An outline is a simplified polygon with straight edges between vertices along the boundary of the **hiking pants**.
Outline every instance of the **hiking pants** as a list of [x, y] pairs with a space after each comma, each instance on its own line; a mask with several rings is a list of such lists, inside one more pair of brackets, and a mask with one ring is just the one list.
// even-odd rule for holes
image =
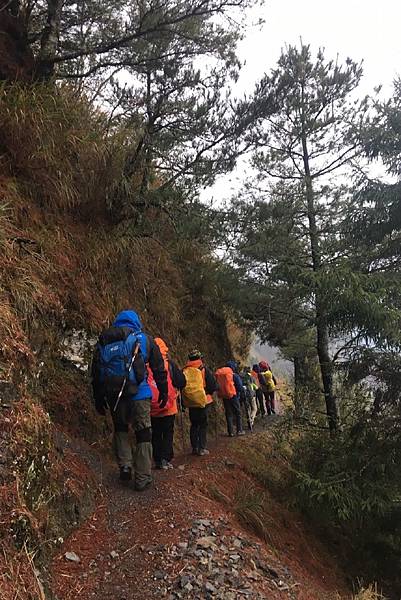
[[270, 415], [274, 413], [275, 411], [275, 392], [273, 391], [269, 391], [271, 392], [266, 392], [266, 403], [267, 413]]
[[258, 409], [257, 401], [256, 399], [256, 395], [254, 394], [250, 397], [249, 402], [249, 408], [251, 425], [253, 426], [256, 416]]
[[198, 451], [202, 449], [206, 449], [207, 441], [208, 413], [208, 404], [203, 408], [199, 407], [193, 408], [189, 408], [189, 416], [191, 424], [190, 431], [190, 439], [193, 450]]
[[242, 426], [241, 409], [240, 402], [239, 398], [235, 397], [231, 399], [223, 399], [224, 404], [227, 426], [228, 434], [231, 435], [234, 433], [233, 426], [235, 421], [236, 428], [236, 432], [238, 433], [243, 430]]
[[263, 392], [261, 388], [256, 389], [256, 397], [257, 403], [260, 413], [262, 417], [266, 414], [266, 410], [265, 405], [264, 396]]
[[[126, 466], [134, 469], [135, 473], [135, 485], [140, 488], [145, 486], [152, 481], [151, 471], [152, 463], [151, 424], [150, 409], [151, 399], [139, 400], [122, 399], [119, 404], [116, 411], [111, 409], [114, 427], [113, 446], [117, 462], [120, 468]], [[135, 432], [136, 442], [135, 453], [133, 450], [129, 434], [129, 426], [131, 425]]]
[[166, 415], [168, 416], [154, 417], [151, 418], [152, 430], [152, 437], [153, 457], [156, 464], [160, 464], [163, 460], [170, 462], [173, 457], [173, 445], [174, 431], [175, 415]]

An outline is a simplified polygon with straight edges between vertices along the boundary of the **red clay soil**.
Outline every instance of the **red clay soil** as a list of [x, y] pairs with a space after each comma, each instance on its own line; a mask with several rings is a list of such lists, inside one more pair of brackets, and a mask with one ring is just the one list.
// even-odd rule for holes
[[[257, 598], [293, 598], [299, 600], [324, 600], [349, 597], [347, 588], [334, 560], [302, 522], [301, 518], [285, 509], [272, 498], [269, 504], [268, 542], [263, 541], [240, 524], [234, 511], [235, 495], [240, 486], [258, 486], [245, 472], [236, 453], [236, 448], [247, 444], [247, 436], [233, 440], [221, 437], [212, 447], [208, 457], [194, 457], [186, 454], [176, 457], [174, 470], [155, 473], [155, 484], [151, 490], [139, 493], [118, 483], [116, 468], [104, 459], [102, 467], [103, 479], [96, 510], [88, 520], [66, 540], [53, 560], [51, 588], [57, 600], [143, 600], [163, 597], [208, 598], [213, 596], [191, 593], [175, 597], [169, 589], [176, 589], [172, 584], [188, 565], [188, 557], [174, 555], [174, 548], [187, 542], [195, 519], [201, 518], [221, 523], [226, 536], [238, 536], [248, 548], [243, 559], [253, 565], [260, 559], [278, 576], [261, 578], [252, 583]], [[78, 554], [80, 562], [69, 562], [65, 556], [66, 551]], [[159, 572], [169, 571], [161, 583]], [[234, 592], [234, 598], [246, 597]], [[252, 435], [264, 435], [260, 432]]]

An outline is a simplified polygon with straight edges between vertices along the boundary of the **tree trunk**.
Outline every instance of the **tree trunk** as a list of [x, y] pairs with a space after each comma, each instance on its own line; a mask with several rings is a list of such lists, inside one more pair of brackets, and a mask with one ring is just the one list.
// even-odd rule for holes
[[9, 5], [1, 0], [0, 1], [0, 81], [16, 81], [29, 82], [33, 79], [34, 69], [34, 57], [31, 49], [27, 43], [27, 35], [26, 26], [22, 18], [18, 13], [19, 9], [19, 2], [14, 2]]
[[138, 174], [141, 170], [141, 176], [139, 188], [139, 195], [144, 199], [149, 189], [149, 180], [151, 171], [153, 155], [151, 147], [152, 131], [154, 124], [155, 117], [152, 110], [152, 90], [151, 86], [152, 80], [152, 75], [149, 70], [146, 75], [146, 120], [144, 124], [144, 132], [140, 139], [132, 156], [128, 156], [124, 170], [124, 175], [128, 178]]
[[47, 18], [47, 22], [41, 38], [41, 46], [38, 58], [36, 71], [39, 79], [47, 80], [51, 79], [54, 74], [55, 62], [59, 39], [59, 30], [64, 0], [48, 0]]
[[[315, 290], [316, 316], [317, 346], [317, 351], [323, 386], [329, 428], [330, 432], [334, 432], [338, 426], [338, 416], [337, 401], [333, 389], [332, 363], [329, 352], [329, 341], [328, 328], [324, 304], [321, 290], [317, 284]], [[316, 273], [321, 270], [321, 261], [319, 239], [319, 235], [316, 222], [316, 214], [314, 200], [314, 193], [309, 161], [309, 156], [305, 131], [303, 126], [302, 137], [303, 160], [305, 172], [305, 182], [309, 228], [309, 235], [311, 250], [313, 271]]]
[[320, 299], [317, 295], [316, 300], [317, 339], [317, 349], [325, 399], [327, 416], [328, 416], [328, 423], [330, 431], [333, 432], [338, 428], [338, 414], [337, 401], [333, 389], [333, 382], [332, 363], [329, 352], [329, 340], [328, 329], [324, 312], [324, 308], [320, 307]]
[[304, 356], [296, 355], [293, 357], [294, 369], [295, 398], [295, 409], [297, 412], [301, 408], [302, 402], [302, 397], [306, 392], [305, 363]]

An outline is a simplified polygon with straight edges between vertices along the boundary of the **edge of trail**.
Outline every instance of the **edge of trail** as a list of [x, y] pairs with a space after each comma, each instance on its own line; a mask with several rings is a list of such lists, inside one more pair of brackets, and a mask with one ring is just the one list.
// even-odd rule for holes
[[[91, 516], [66, 539], [53, 559], [50, 570], [50, 588], [56, 600], [139, 600], [165, 597], [171, 600], [178, 598], [219, 598], [227, 600], [273, 598], [288, 598], [300, 600], [313, 600], [345, 597], [348, 589], [335, 561], [304, 523], [301, 516], [290, 511], [276, 500], [250, 476], [241, 456], [250, 440], [265, 435], [266, 421], [252, 434], [236, 438], [220, 437], [210, 444], [210, 455], [203, 457], [181, 454], [175, 458], [175, 470], [155, 471], [155, 484], [146, 492], [136, 492], [118, 482], [116, 466], [84, 443], [67, 439], [68, 448], [80, 456], [96, 474], [99, 487], [97, 505]], [[259, 517], [252, 504], [263, 497], [268, 505], [263, 540], [242, 524], [241, 517], [257, 531]], [[76, 562], [65, 559], [66, 552], [74, 552]], [[255, 494], [247, 499], [248, 490]], [[268, 420], [268, 426], [274, 422], [274, 418]], [[273, 456], [266, 456], [266, 460], [274, 460]]]

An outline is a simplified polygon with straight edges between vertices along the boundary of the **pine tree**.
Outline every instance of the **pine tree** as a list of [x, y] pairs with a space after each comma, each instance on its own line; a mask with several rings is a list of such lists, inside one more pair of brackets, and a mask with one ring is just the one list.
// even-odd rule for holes
[[[199, 22], [207, 24], [211, 39], [210, 45], [218, 39], [218, 34], [226, 35], [227, 31], [237, 32], [243, 15], [242, 11], [252, 4], [252, 0], [192, 0], [188, 1], [178, 0], [141, 0], [117, 2], [113, 0], [91, 0], [74, 2], [70, 0], [39, 0], [35, 2], [23, 2], [16, 0], [5, 4], [4, 9], [10, 17], [18, 22], [23, 32], [23, 36], [31, 48], [34, 55], [36, 76], [46, 80], [53, 77], [86, 78], [102, 72], [108, 78], [111, 72], [143, 63], [142, 52], [148, 41], [155, 38], [176, 41], [184, 35], [183, 26], [189, 31]], [[208, 45], [208, 37], [198, 36], [193, 30], [193, 39]], [[237, 24], [233, 18], [234, 14], [238, 16]]]
[[[364, 105], [355, 105], [349, 97], [357, 86], [362, 72], [360, 66], [348, 59], [344, 67], [325, 59], [321, 51], [313, 62], [309, 47], [302, 45], [300, 49], [289, 47], [281, 56], [276, 70], [262, 79], [255, 90], [252, 112], [256, 116], [251, 139], [257, 149], [252, 163], [257, 170], [258, 187], [269, 187], [268, 196], [273, 204], [278, 190], [271, 194], [272, 183], [279, 180], [287, 198], [292, 196], [291, 211], [296, 207], [296, 228], [287, 234], [283, 233], [285, 243], [289, 245], [288, 259], [291, 255], [291, 246], [295, 240], [301, 240], [301, 252], [295, 248], [294, 253], [297, 258], [303, 257], [303, 267], [298, 265], [295, 279], [309, 289], [307, 294], [302, 293], [303, 302], [313, 313], [312, 321], [316, 332], [316, 345], [330, 430], [336, 430], [338, 423], [338, 410], [333, 383], [333, 366], [329, 343], [329, 315], [331, 310], [333, 287], [330, 282], [334, 262], [341, 254], [342, 250], [338, 235], [344, 192], [340, 183], [334, 181], [334, 174], [344, 175], [347, 166], [358, 152], [357, 145], [349, 135], [350, 123], [354, 125], [364, 116]], [[281, 270], [285, 263], [279, 259]]]

